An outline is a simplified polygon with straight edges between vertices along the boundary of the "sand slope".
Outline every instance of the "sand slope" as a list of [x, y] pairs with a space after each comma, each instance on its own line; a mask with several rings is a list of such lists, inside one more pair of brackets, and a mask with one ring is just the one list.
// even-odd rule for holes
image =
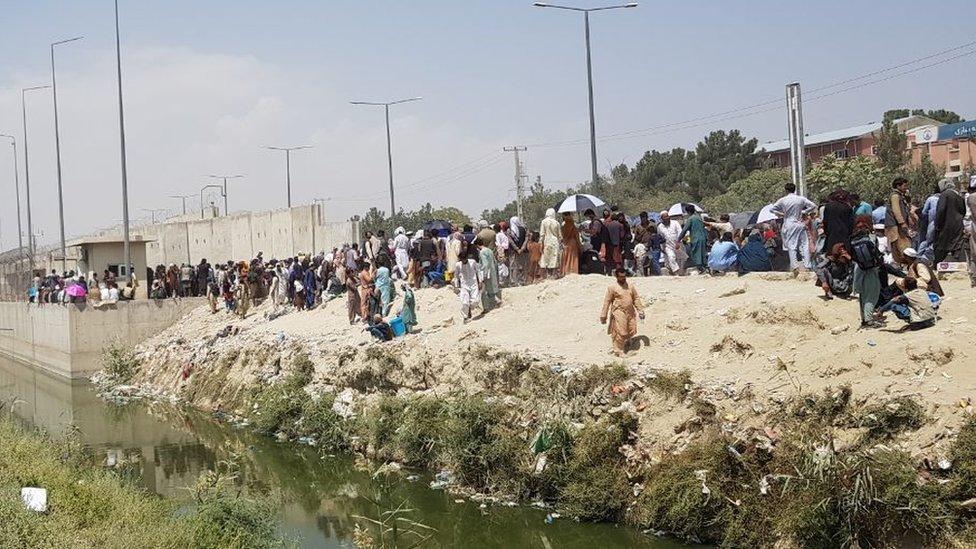
[[[696, 384], [730, 422], [752, 414], [751, 423], [762, 423], [760, 411], [799, 394], [850, 383], [858, 400], [914, 395], [921, 396], [934, 420], [905, 442], [910, 449], [932, 451], [933, 441], [958, 426], [967, 412], [965, 401], [976, 392], [976, 297], [967, 280], [958, 279], [942, 282], [947, 294], [936, 327], [914, 332], [899, 332], [902, 323], [889, 314], [889, 329], [860, 331], [857, 299], [824, 301], [809, 278], [795, 279], [782, 273], [770, 275], [631, 278], [647, 305], [647, 318], [638, 328], [646, 343], [622, 360], [609, 354], [610, 340], [598, 318], [608, 278], [599, 276], [578, 276], [521, 288], [504, 289], [504, 306], [469, 324], [460, 323], [457, 298], [449, 289], [417, 291], [418, 332], [385, 346], [407, 362], [421, 356], [433, 358], [444, 391], [470, 381], [469, 362], [452, 358], [474, 344], [527, 353], [540, 361], [569, 367], [624, 361], [633, 372], [689, 369]], [[268, 322], [269, 303], [254, 309], [245, 320], [201, 308], [170, 329], [139, 347], [148, 364], [139, 381], [174, 391], [181, 386], [178, 365], [189, 360], [201, 371], [214, 368], [217, 355], [233, 347], [253, 356], [266, 348], [287, 349], [298, 345], [310, 350], [317, 371], [329, 376], [344, 366], [335, 358], [347, 349], [361, 349], [373, 345], [360, 326], [348, 325], [344, 297], [313, 311], [290, 313]], [[640, 429], [651, 437], [659, 429], [660, 443], [675, 444], [670, 429], [688, 413], [671, 405], [653, 411], [668, 421], [649, 416]], [[252, 359], [235, 357], [225, 383], [247, 385], [270, 368], [264, 356]], [[227, 325], [239, 327], [240, 334], [214, 340], [214, 334]]]

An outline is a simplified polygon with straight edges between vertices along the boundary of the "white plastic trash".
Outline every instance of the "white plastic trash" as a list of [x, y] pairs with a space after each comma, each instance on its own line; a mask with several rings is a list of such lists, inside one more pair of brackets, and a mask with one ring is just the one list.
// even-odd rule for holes
[[47, 490], [43, 488], [33, 487], [24, 487], [21, 491], [21, 497], [26, 507], [30, 510], [41, 513], [45, 513], [47, 510]]

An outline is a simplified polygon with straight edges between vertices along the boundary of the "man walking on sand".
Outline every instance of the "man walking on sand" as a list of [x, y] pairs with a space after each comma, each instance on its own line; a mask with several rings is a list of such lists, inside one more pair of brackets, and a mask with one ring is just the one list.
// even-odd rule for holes
[[608, 331], [613, 343], [613, 353], [619, 356], [624, 354], [628, 343], [637, 333], [637, 318], [645, 319], [644, 307], [639, 295], [634, 287], [628, 283], [626, 270], [619, 266], [614, 272], [616, 280], [607, 289], [600, 318], [601, 324], [607, 324], [609, 319]]

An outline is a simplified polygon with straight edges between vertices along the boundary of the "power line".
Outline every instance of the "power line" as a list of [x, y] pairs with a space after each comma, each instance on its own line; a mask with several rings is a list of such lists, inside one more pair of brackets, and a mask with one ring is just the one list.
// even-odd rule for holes
[[[616, 140], [647, 135], [654, 135], [654, 130], [669, 129], [686, 129], [696, 127], [702, 124], [687, 125], [696, 122], [705, 121], [709, 123], [756, 115], [778, 109], [782, 99], [774, 99], [688, 119], [640, 129], [630, 130], [608, 134], [598, 137], [602, 141]], [[810, 93], [826, 90], [889, 72], [976, 45], [976, 40], [960, 45], [861, 75], [811, 89]], [[954, 56], [879, 79], [849, 87], [809, 99], [824, 98], [889, 80], [974, 54], [976, 50], [971, 50]], [[546, 148], [587, 144], [589, 141], [585, 139], [576, 139], [532, 144], [528, 146]], [[776, 109], [764, 109], [753, 112], [748, 112], [742, 116], [723, 118], [719, 120], [711, 120], [715, 118], [757, 109], [770, 105], [777, 105]]]

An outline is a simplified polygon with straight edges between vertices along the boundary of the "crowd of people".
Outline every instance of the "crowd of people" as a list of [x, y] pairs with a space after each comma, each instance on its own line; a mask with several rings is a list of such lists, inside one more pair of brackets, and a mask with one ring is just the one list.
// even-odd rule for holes
[[[301, 253], [289, 258], [265, 260], [260, 252], [249, 261], [229, 261], [212, 265], [204, 258], [196, 265], [161, 265], [147, 270], [149, 298], [206, 297], [214, 314], [220, 309], [245, 317], [251, 306], [266, 299], [272, 302], [271, 314], [279, 314], [286, 305], [304, 311], [345, 296], [349, 323], [360, 323], [378, 339], [387, 340], [417, 324], [413, 290], [423, 287], [451, 287], [457, 294], [464, 323], [501, 305], [503, 288], [580, 274], [603, 274], [615, 277], [607, 292], [600, 321], [607, 323], [617, 352], [635, 335], [635, 319], [643, 314], [640, 298], [627, 281], [628, 276], [693, 275], [798, 270], [813, 270], [824, 298], [858, 298], [862, 328], [880, 328], [888, 311], [917, 328], [932, 325], [942, 291], [935, 268], [942, 261], [968, 261], [972, 283], [976, 285], [976, 232], [970, 229], [966, 213], [976, 211], [976, 178], [964, 198], [947, 179], [940, 181], [923, 201], [907, 196], [907, 179], [895, 178], [889, 198], [871, 205], [841, 188], [831, 192], [821, 206], [798, 194], [791, 183], [783, 196], [768, 208], [771, 215], [761, 222], [733, 223], [729, 214], [710, 217], [694, 204], [681, 204], [681, 214], [642, 212], [631, 218], [615, 207], [558, 214], [550, 208], [534, 232], [517, 217], [492, 223], [482, 220], [470, 225], [435, 221], [413, 232], [398, 226], [390, 237], [383, 231], [364, 233], [362, 240], [313, 255]], [[120, 291], [113, 273], [105, 271], [100, 281], [97, 274], [35, 277], [29, 299], [42, 303], [81, 301], [100, 303], [133, 298], [136, 286], [130, 283]], [[405, 295], [399, 312], [390, 316], [399, 289]]]

